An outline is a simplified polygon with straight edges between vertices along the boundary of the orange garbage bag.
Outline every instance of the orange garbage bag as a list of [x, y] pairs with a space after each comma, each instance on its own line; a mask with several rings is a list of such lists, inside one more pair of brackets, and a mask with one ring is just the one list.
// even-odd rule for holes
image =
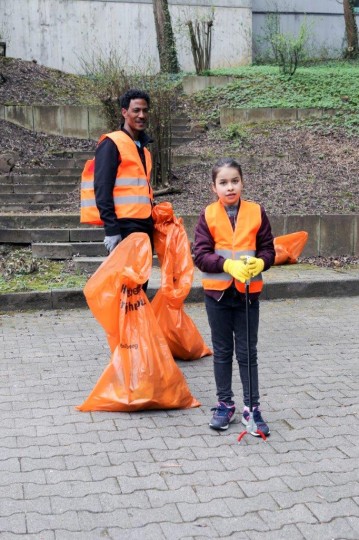
[[296, 263], [301, 253], [304, 248], [308, 238], [308, 233], [305, 231], [299, 231], [287, 235], [279, 236], [274, 238], [275, 258], [274, 265], [291, 264]]
[[106, 330], [110, 345], [113, 350], [110, 362], [106, 367], [89, 396], [77, 409], [84, 411], [102, 410], [107, 411], [134, 411], [148, 409], [166, 409], [195, 407], [201, 405], [192, 395], [182, 373], [176, 364], [154, 314], [150, 303], [141, 286], [149, 277], [152, 260], [151, 246], [147, 235], [143, 233], [133, 233], [120, 243], [88, 281], [84, 290], [85, 297], [94, 316]]
[[212, 351], [208, 348], [193, 321], [185, 312], [183, 304], [190, 291], [193, 282], [194, 268], [188, 237], [181, 218], [176, 218], [171, 203], [165, 202], [155, 206], [153, 210], [153, 216], [155, 224], [154, 239], [155, 250], [158, 256], [161, 267], [161, 286], [151, 303], [154, 312], [172, 353], [175, 358], [186, 360], [198, 359], [204, 356], [211, 355]]

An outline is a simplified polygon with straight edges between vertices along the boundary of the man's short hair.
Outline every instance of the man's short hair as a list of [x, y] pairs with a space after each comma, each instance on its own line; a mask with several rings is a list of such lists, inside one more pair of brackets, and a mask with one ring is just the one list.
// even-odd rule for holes
[[120, 107], [126, 109], [127, 111], [130, 105], [130, 101], [134, 99], [143, 99], [147, 102], [148, 108], [150, 105], [150, 98], [148, 93], [142, 90], [134, 88], [127, 90], [122, 96], [120, 96], [118, 100]]

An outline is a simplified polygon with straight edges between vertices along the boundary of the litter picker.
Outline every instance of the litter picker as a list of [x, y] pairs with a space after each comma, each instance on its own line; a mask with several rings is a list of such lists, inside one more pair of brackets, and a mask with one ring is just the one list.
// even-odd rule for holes
[[249, 387], [249, 408], [250, 410], [249, 415], [249, 420], [245, 430], [240, 433], [238, 437], [238, 442], [240, 442], [247, 433], [251, 434], [256, 433], [266, 442], [266, 437], [263, 432], [258, 429], [253, 416], [252, 393], [252, 373], [251, 366], [250, 343], [250, 324], [249, 316], [250, 318], [249, 309], [249, 291], [250, 279], [245, 282], [245, 293], [246, 315], [246, 328], [247, 350], [248, 373]]

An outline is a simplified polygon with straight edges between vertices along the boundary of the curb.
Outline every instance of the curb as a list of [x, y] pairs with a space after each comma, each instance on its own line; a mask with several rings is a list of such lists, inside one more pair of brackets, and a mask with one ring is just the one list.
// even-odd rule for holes
[[[260, 300], [281, 300], [320, 297], [344, 297], [359, 296], [359, 277], [346, 276], [346, 278], [339, 281], [331, 280], [313, 281], [309, 280], [291, 281], [279, 281], [265, 284]], [[54, 289], [46, 292], [31, 291], [27, 292], [0, 294], [0, 313], [17, 311], [40, 310], [53, 310], [83, 308], [88, 307], [82, 289]], [[185, 301], [187, 303], [203, 302], [203, 288], [195, 283]], [[147, 296], [151, 300], [159, 288], [148, 285]]]

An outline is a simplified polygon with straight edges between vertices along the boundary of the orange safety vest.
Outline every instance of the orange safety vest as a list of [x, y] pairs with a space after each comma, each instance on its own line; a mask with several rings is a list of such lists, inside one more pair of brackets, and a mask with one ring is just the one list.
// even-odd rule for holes
[[[218, 201], [207, 206], [205, 213], [205, 219], [215, 243], [215, 253], [224, 257], [237, 260], [244, 255], [255, 256], [256, 252], [256, 236], [261, 224], [261, 212], [260, 205], [249, 201], [241, 200], [240, 206], [236, 222], [235, 230], [233, 230], [230, 220], [222, 203]], [[202, 284], [205, 289], [223, 291], [231, 286], [234, 280], [237, 290], [243, 293], [245, 292], [245, 284], [233, 278], [230, 274], [223, 272], [221, 273], [202, 273]], [[263, 283], [261, 273], [250, 280], [249, 293], [260, 293], [263, 287]]]
[[[106, 137], [110, 138], [117, 145], [121, 160], [117, 170], [115, 183], [113, 191], [114, 207], [117, 218], [132, 218], [143, 219], [148, 218], [151, 214], [152, 208], [153, 192], [150, 182], [150, 178], [152, 166], [152, 162], [150, 153], [146, 147], [144, 149], [146, 164], [147, 174], [146, 174], [135, 143], [123, 130], [110, 133], [100, 136], [99, 143]], [[96, 225], [102, 225], [103, 223], [96, 205], [94, 189], [94, 179], [95, 159], [87, 161], [83, 170], [81, 180], [81, 207], [80, 222]]]

